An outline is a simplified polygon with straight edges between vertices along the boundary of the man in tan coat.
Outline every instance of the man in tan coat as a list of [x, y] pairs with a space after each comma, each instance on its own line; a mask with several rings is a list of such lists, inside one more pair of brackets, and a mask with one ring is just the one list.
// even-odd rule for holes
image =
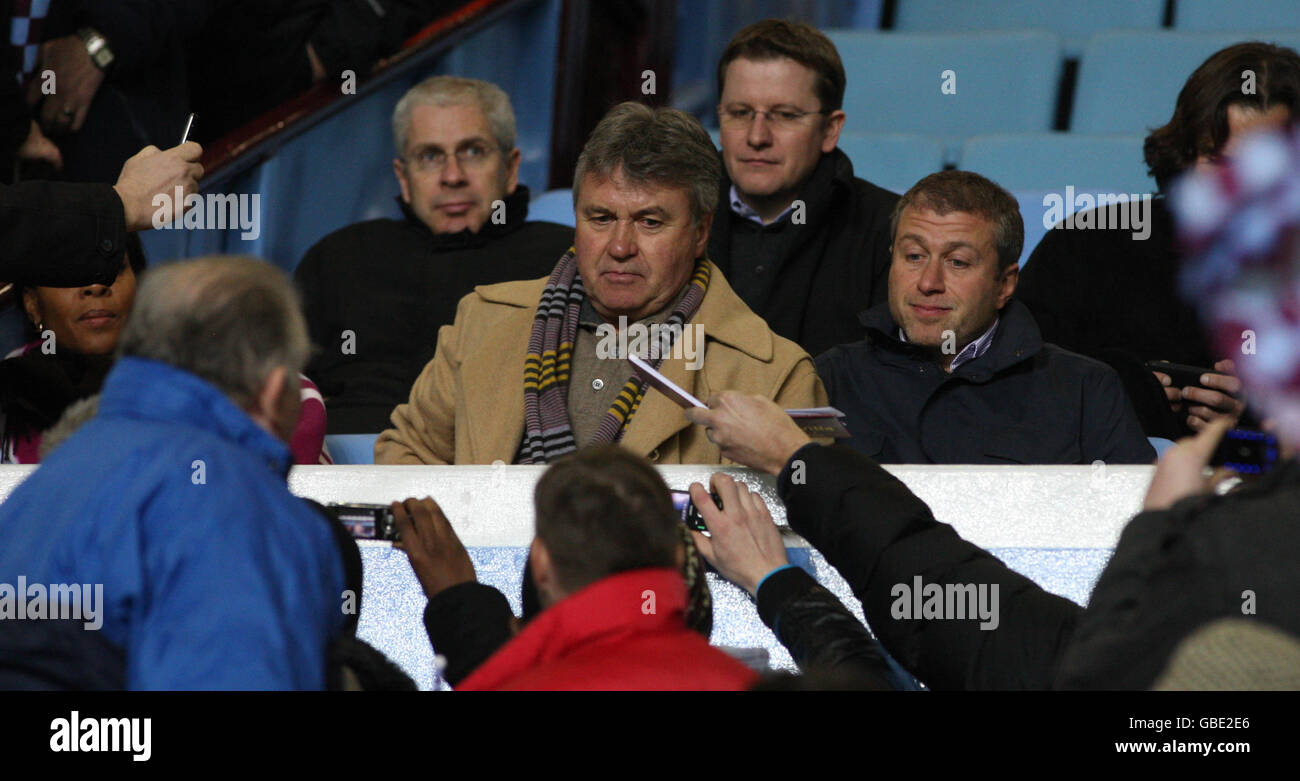
[[681, 407], [634, 376], [628, 353], [639, 354], [674, 382], [703, 401], [722, 389], [763, 395], [788, 408], [825, 405], [827, 396], [808, 355], [797, 345], [777, 335], [738, 298], [715, 265], [704, 258], [720, 174], [717, 152], [699, 122], [681, 112], [628, 103], [614, 107], [593, 132], [579, 159], [575, 175], [575, 248], [561, 258], [550, 278], [482, 286], [461, 300], [453, 325], [441, 328], [435, 356], [416, 380], [408, 402], [397, 407], [375, 446], [376, 464], [425, 464], [544, 463], [579, 447], [613, 441], [660, 464], [723, 462], [706, 429], [689, 424]]

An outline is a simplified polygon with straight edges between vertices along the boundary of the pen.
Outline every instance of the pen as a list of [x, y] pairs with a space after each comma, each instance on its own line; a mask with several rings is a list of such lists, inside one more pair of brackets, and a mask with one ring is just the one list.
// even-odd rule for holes
[[194, 122], [196, 115], [195, 113], [190, 113], [187, 119], [185, 127], [180, 141], [180, 145], [186, 143]]

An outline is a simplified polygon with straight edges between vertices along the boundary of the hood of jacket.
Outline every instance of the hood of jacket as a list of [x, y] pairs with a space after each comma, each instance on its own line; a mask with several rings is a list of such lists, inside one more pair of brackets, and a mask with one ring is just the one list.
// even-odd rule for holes
[[289, 447], [260, 426], [214, 385], [184, 370], [156, 361], [133, 356], [123, 356], [105, 378], [97, 415], [102, 418], [119, 417], [137, 420], [179, 424], [201, 429], [233, 443], [263, 460], [271, 470], [286, 478], [292, 463]]

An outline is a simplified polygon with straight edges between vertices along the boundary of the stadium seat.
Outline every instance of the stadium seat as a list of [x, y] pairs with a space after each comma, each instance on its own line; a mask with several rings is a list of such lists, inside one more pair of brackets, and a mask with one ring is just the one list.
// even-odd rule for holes
[[852, 161], [855, 175], [894, 192], [903, 193], [925, 175], [942, 169], [944, 162], [944, 144], [935, 138], [914, 134], [892, 133], [863, 133], [846, 131], [841, 133], [838, 146]]
[[1191, 73], [1213, 53], [1234, 43], [1249, 40], [1261, 40], [1295, 48], [1300, 44], [1300, 31], [1256, 33], [1116, 32], [1096, 34], [1087, 44], [1080, 62], [1074, 106], [1070, 126], [1072, 132], [1099, 134], [1114, 133], [1143, 134], [1168, 122], [1179, 92]]
[[532, 200], [529, 205], [528, 221], [548, 221], [574, 227], [576, 223], [573, 206], [572, 189], [557, 189], [545, 192]]
[[1009, 190], [1059, 190], [1070, 184], [1079, 189], [1131, 193], [1154, 192], [1156, 183], [1147, 174], [1143, 156], [1143, 138], [1139, 136], [1095, 136], [1061, 133], [1037, 133], [1033, 134], [1004, 134], [975, 137], [964, 143], [959, 167], [985, 175]]
[[906, 32], [959, 32], [1041, 28], [1062, 36], [1065, 56], [1078, 57], [1089, 36], [1101, 31], [1118, 28], [1139, 29], [1156, 29], [1162, 27], [1165, 0], [1075, 0], [1069, 3], [1045, 2], [1041, 0], [918, 0], [899, 0], [894, 19], [894, 29]]
[[849, 126], [855, 131], [919, 133], [942, 138], [953, 158], [964, 138], [984, 133], [1048, 131], [1052, 129], [1061, 63], [1060, 39], [1054, 34], [1038, 31], [931, 34], [886, 33], [827, 30], [845, 65], [848, 78], [844, 104]]
[[325, 444], [335, 465], [365, 465], [374, 464], [374, 448], [378, 434], [344, 434], [326, 435]]
[[1156, 437], [1148, 437], [1149, 442], [1155, 450], [1158, 457], [1162, 456], [1166, 450], [1175, 444], [1172, 440]]
[[1300, 29], [1300, 3], [1292, 0], [1183, 0], [1175, 2], [1173, 28], [1186, 31], [1229, 31], [1238, 29], [1257, 30]]

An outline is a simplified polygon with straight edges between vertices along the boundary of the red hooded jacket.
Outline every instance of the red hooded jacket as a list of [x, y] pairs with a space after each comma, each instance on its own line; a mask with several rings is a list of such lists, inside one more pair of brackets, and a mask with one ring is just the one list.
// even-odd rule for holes
[[744, 690], [756, 683], [757, 674], [710, 644], [702, 636], [686, 627], [683, 617], [687, 594], [680, 573], [672, 569], [650, 568], [620, 573], [593, 583], [544, 610], [516, 636], [463, 681], [457, 690]]

